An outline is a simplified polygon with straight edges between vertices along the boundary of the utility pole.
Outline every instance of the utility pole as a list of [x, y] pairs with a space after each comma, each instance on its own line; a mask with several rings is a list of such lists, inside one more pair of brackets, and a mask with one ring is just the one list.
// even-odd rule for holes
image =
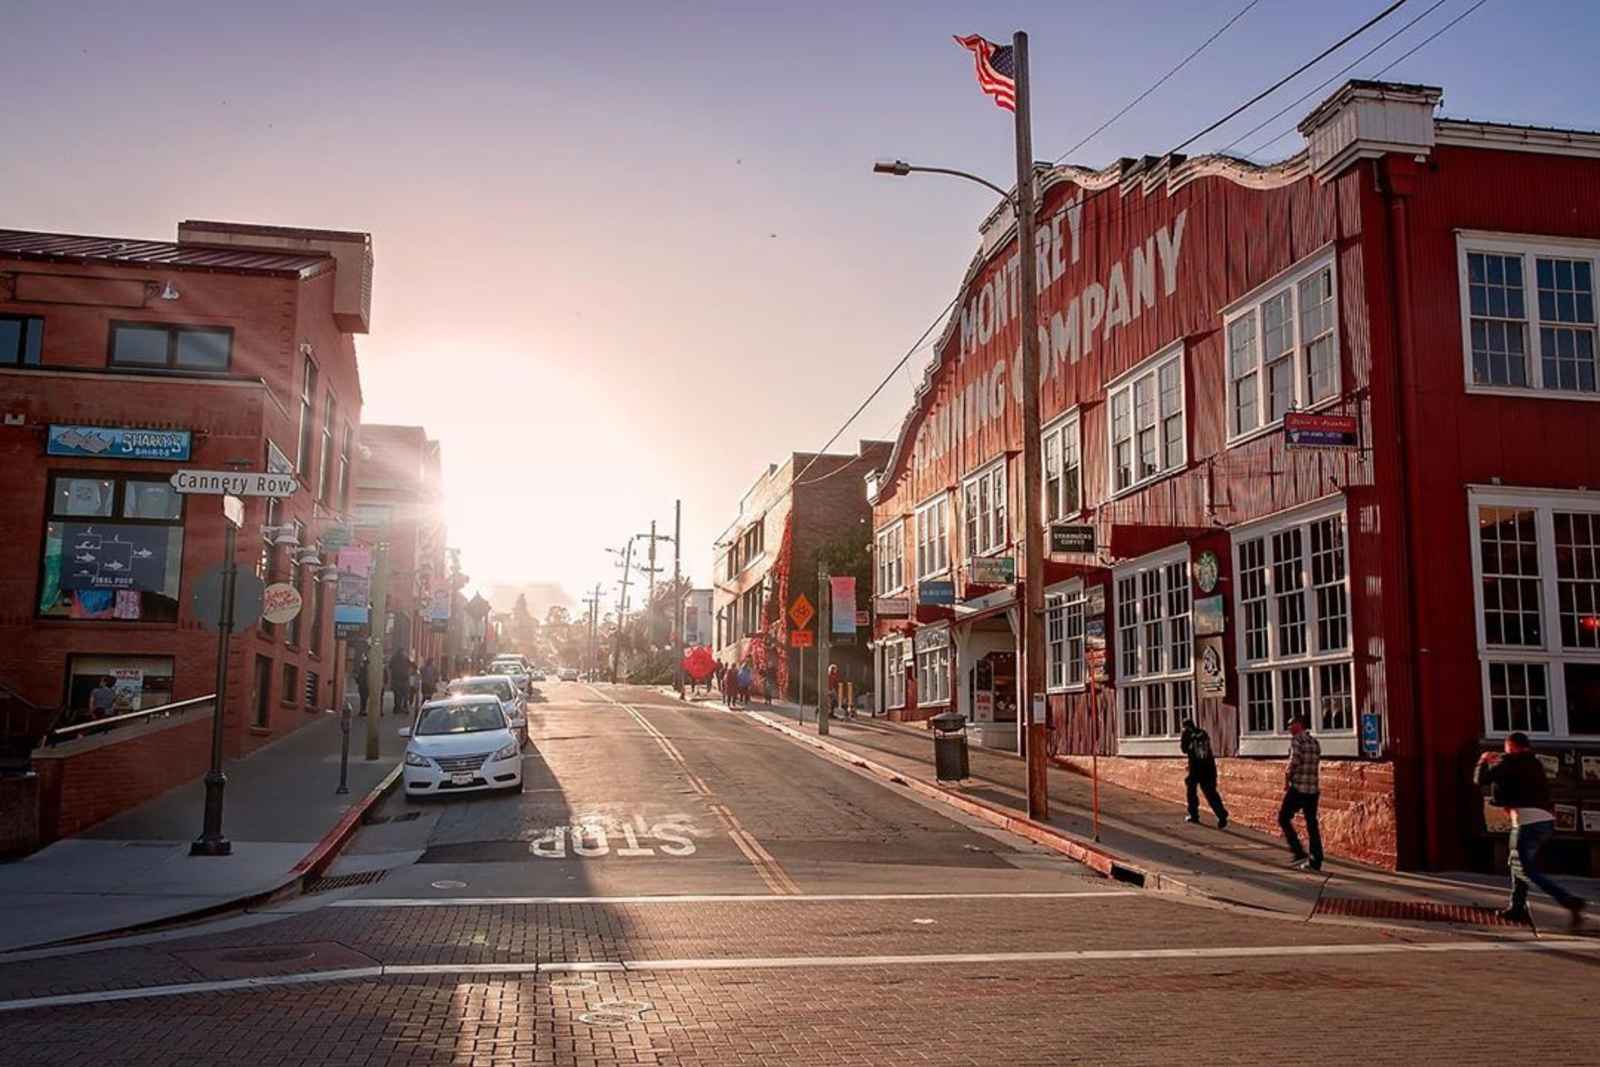
[[631, 570], [631, 556], [633, 541], [631, 537], [626, 543], [622, 553], [624, 558], [622, 566], [623, 576], [620, 589], [618, 623], [616, 632], [614, 636], [611, 659], [611, 680], [614, 685], [618, 678], [620, 645], [628, 608], [628, 592]]
[[[383, 704], [384, 645], [383, 641], [387, 615], [388, 577], [388, 543], [381, 541], [375, 547], [368, 627], [368, 696], [365, 759], [376, 762], [380, 757], [379, 719]], [[396, 707], [397, 715], [402, 711]]]
[[598, 634], [598, 606], [603, 587], [597, 582], [588, 600], [590, 607], [588, 653], [586, 660], [586, 669], [591, 672], [597, 668], [598, 652], [597, 638]]
[[1045, 706], [1046, 697], [1043, 575], [1042, 474], [1035, 228], [1034, 162], [1032, 157], [1028, 43], [1027, 33], [1017, 31], [1013, 40], [1015, 88], [1016, 185], [1020, 278], [1023, 441], [1023, 506], [1024, 582], [1023, 629], [1024, 671], [1021, 715], [1025, 726], [1029, 817], [1040, 821], [1048, 817]]
[[684, 650], [682, 618], [684, 611], [681, 584], [681, 499], [676, 499], [675, 504], [674, 534], [672, 538], [674, 550], [672, 596], [673, 600], [672, 642], [674, 651], [674, 677], [676, 691], [681, 700], [684, 693], [684, 674], [682, 665]]
[[829, 594], [829, 576], [825, 564], [819, 563], [817, 573], [818, 581], [817, 634], [817, 675], [816, 688], [818, 704], [818, 734], [823, 737], [829, 734], [829, 701], [826, 682], [831, 643], [831, 598]]

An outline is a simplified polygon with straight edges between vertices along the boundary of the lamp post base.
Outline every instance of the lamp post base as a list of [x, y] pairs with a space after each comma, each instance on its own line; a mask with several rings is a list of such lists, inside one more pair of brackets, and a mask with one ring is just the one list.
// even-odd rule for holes
[[207, 773], [205, 780], [206, 792], [205, 801], [204, 828], [201, 835], [191, 843], [190, 856], [225, 856], [231, 854], [231, 843], [223, 836], [221, 828], [224, 790], [226, 783], [226, 775], [218, 769]]

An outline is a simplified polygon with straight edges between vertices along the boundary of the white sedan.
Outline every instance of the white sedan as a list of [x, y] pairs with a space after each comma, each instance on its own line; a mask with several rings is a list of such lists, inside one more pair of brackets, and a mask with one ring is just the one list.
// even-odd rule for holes
[[462, 694], [491, 694], [501, 701], [512, 729], [525, 743], [528, 737], [527, 707], [524, 697], [514, 678], [504, 674], [491, 674], [454, 679], [448, 683], [448, 692], [453, 695]]
[[404, 783], [407, 797], [472, 791], [523, 788], [521, 742], [511, 727], [499, 699], [491, 694], [470, 694], [427, 702], [419, 711], [412, 727], [400, 732], [409, 738], [404, 758]]

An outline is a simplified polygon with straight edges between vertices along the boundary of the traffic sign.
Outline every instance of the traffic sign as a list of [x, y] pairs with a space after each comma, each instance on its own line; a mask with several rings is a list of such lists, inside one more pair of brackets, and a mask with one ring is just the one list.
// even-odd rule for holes
[[180, 470], [170, 476], [169, 482], [179, 494], [196, 494], [248, 496], [253, 497], [291, 497], [300, 489], [296, 480], [292, 475], [262, 472], [232, 471]]
[[789, 611], [790, 619], [798, 630], [806, 630], [815, 615], [815, 611], [811, 603], [804, 593], [800, 593], [793, 602]]
[[233, 527], [238, 528], [242, 527], [244, 522], [244, 507], [242, 499], [231, 494], [226, 494], [222, 501], [224, 517]]
[[796, 629], [789, 632], [789, 645], [794, 648], [808, 648], [814, 646], [814, 635], [812, 631]]
[[[222, 604], [223, 566], [219, 564], [206, 571], [197, 582], [191, 602], [196, 619], [209, 631], [219, 630]], [[264, 584], [253, 572], [236, 568], [235, 579], [233, 630], [237, 631], [254, 624], [261, 616]]]

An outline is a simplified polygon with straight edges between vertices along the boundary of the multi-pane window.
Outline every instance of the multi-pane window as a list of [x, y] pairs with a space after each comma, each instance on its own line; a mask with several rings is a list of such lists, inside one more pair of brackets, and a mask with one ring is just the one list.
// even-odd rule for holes
[[1046, 608], [1047, 689], [1057, 689], [1080, 686], [1084, 683], [1084, 632], [1085, 598], [1081, 585], [1075, 585], [1062, 592], [1046, 593]]
[[336, 453], [334, 438], [337, 414], [337, 403], [334, 394], [330, 391], [326, 393], [322, 422], [322, 450], [320, 460], [316, 498], [327, 503], [334, 488], [334, 468]]
[[338, 506], [341, 511], [348, 511], [351, 485], [351, 456], [353, 448], [354, 427], [346, 421], [344, 428], [338, 466]]
[[1340, 390], [1335, 273], [1331, 253], [1324, 253], [1308, 264], [1297, 266], [1252, 296], [1224, 312], [1228, 375], [1227, 392], [1229, 438], [1236, 438], [1281, 421], [1287, 411], [1313, 406], [1336, 397]]
[[1475, 490], [1472, 494], [1477, 625], [1487, 730], [1495, 734], [1516, 730], [1556, 736], [1600, 735], [1600, 538], [1600, 493]]
[[917, 577], [921, 579], [940, 575], [947, 571], [949, 566], [948, 527], [948, 499], [943, 495], [919, 509], [916, 516], [917, 554]]
[[764, 554], [764, 517], [759, 519], [744, 531], [739, 541], [740, 569], [744, 568]]
[[1006, 476], [1006, 468], [1003, 460], [965, 482], [964, 489], [966, 544], [968, 557], [983, 555], [1003, 549], [1008, 543]]
[[947, 631], [930, 634], [928, 639], [941, 641], [938, 647], [916, 648], [915, 653], [918, 707], [948, 702], [950, 698], [950, 650]]
[[62, 619], [176, 623], [184, 538], [182, 498], [161, 475], [103, 475], [61, 471], [51, 477], [37, 611], [40, 616]]
[[1600, 246], [1592, 242], [1571, 242], [1464, 235], [1460, 239], [1461, 288], [1469, 385], [1482, 387], [1545, 390], [1585, 394], [1600, 393], [1600, 346], [1597, 342], [1595, 276], [1600, 264]]
[[143, 370], [226, 371], [230, 366], [233, 330], [223, 327], [178, 326], [148, 323], [112, 322], [111, 328], [109, 362], [112, 367]]
[[1304, 714], [1318, 733], [1353, 736], [1355, 727], [1346, 534], [1343, 514], [1325, 512], [1309, 518], [1298, 517], [1251, 528], [1235, 536], [1237, 610], [1240, 621], [1238, 641], [1246, 735], [1286, 735], [1291, 719]]
[[1120, 492], [1181, 468], [1186, 462], [1183, 367], [1181, 343], [1166, 350], [1109, 385], [1107, 393], [1110, 410], [1109, 447], [1113, 492]]
[[902, 708], [906, 702], [906, 667], [907, 643], [903, 641], [889, 641], [884, 648], [884, 675], [885, 708]]
[[1188, 551], [1187, 547], [1117, 570], [1114, 575], [1115, 611], [1119, 655], [1117, 685], [1119, 697], [1122, 739], [1171, 738], [1180, 732], [1183, 719], [1193, 714], [1194, 696], [1191, 659], [1192, 639]]
[[1048, 523], [1075, 514], [1081, 510], [1080, 422], [1078, 415], [1074, 414], [1043, 431], [1044, 515]]
[[314, 427], [314, 402], [317, 384], [317, 367], [310, 357], [304, 357], [300, 399], [300, 417], [296, 469], [304, 485], [304, 480], [311, 471], [311, 457]]
[[876, 535], [876, 557], [877, 591], [879, 595], [891, 594], [902, 589], [905, 584], [904, 561], [904, 524], [896, 522]]
[[0, 315], [0, 365], [37, 366], [41, 360], [44, 319], [40, 317], [12, 315]]

